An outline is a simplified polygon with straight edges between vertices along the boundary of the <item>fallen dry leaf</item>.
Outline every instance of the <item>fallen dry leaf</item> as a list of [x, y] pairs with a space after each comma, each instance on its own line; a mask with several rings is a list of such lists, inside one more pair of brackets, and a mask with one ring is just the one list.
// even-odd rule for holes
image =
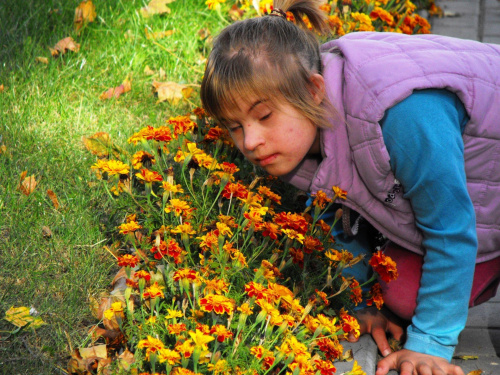
[[179, 103], [180, 100], [186, 100], [191, 96], [193, 92], [193, 88], [189, 87], [189, 85], [185, 85], [179, 84], [175, 82], [161, 82], [153, 81], [153, 92], [158, 95], [158, 99], [157, 104], [161, 102], [167, 101], [170, 103], [175, 105]]
[[117, 358], [119, 358], [119, 362], [118, 363], [121, 368], [126, 371], [129, 371], [132, 364], [134, 364], [135, 360], [134, 358], [134, 354], [127, 349], [129, 348], [126, 348], [124, 352]]
[[6, 311], [5, 316], [5, 320], [9, 321], [14, 325], [18, 327], [23, 327], [29, 324], [29, 326], [35, 329], [40, 327], [42, 325], [47, 324], [39, 317], [30, 315], [30, 309], [24, 306], [16, 308], [12, 307]]
[[483, 370], [479, 369], [477, 370], [475, 370], [468, 373], [467, 375], [479, 375], [483, 374]]
[[57, 42], [53, 49], [49, 47], [52, 56], [55, 57], [66, 53], [68, 50], [74, 52], [78, 52], [80, 48], [80, 44], [76, 43], [71, 37], [67, 37]]
[[43, 237], [48, 239], [52, 237], [52, 232], [49, 227], [45, 226], [43, 226], [42, 229], [42, 235]]
[[4, 91], [4, 86], [2, 83], [0, 86], [0, 93], [3, 93]]
[[106, 91], [99, 96], [100, 99], [103, 100], [114, 98], [117, 98], [123, 94], [127, 92], [131, 91], [131, 81], [127, 77], [120, 86], [113, 88], [111, 88]]
[[155, 40], [170, 36], [174, 33], [174, 30], [169, 30], [157, 32], [149, 32], [147, 28], [145, 28], [145, 34], [147, 39], [151, 39]]
[[176, 0], [153, 0], [145, 7], [141, 8], [140, 12], [143, 17], [150, 17], [157, 14], [163, 14], [167, 13], [167, 14], [171, 12], [171, 9], [166, 5]]
[[156, 72], [149, 67], [150, 66], [146, 66], [144, 70], [144, 74], [149, 75], [154, 75], [155, 73]]
[[163, 81], [166, 77], [166, 73], [164, 69], [162, 68], [160, 68], [159, 71], [159, 77], [160, 81]]
[[93, 135], [89, 137], [82, 136], [82, 140], [87, 150], [93, 154], [99, 157], [109, 157], [109, 151], [113, 144], [110, 137], [108, 133], [104, 132], [98, 132]]
[[88, 348], [79, 348], [80, 355], [83, 360], [93, 357], [100, 358], [107, 358], [107, 354], [106, 345], [102, 344], [103, 345], [99, 345]]
[[74, 25], [76, 31], [78, 31], [86, 24], [94, 21], [96, 17], [95, 7], [91, 0], [83, 0], [75, 10]]
[[27, 196], [29, 196], [35, 189], [37, 185], [37, 182], [34, 175], [32, 175], [28, 177], [26, 177], [27, 173], [27, 171], [23, 171], [21, 174], [20, 179], [20, 183], [17, 189]]
[[48, 188], [47, 193], [54, 206], [56, 210], [58, 209], [60, 205], [58, 201], [57, 196], [50, 188], [49, 190]]
[[46, 57], [40, 57], [40, 56], [35, 58], [35, 61], [43, 64], [48, 64], [49, 62], [48, 58]]
[[453, 356], [454, 359], [469, 360], [477, 360], [479, 357], [476, 355], [456, 355], [458, 356]]
[[353, 353], [352, 349], [348, 349], [350, 350], [345, 351], [342, 356], [342, 360], [344, 361], [348, 361], [349, 362], [353, 360]]

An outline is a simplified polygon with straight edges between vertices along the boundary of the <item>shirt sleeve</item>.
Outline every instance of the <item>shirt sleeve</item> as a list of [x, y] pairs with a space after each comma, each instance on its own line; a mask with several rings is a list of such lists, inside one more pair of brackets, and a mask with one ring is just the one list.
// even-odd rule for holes
[[446, 90], [432, 90], [417, 91], [387, 111], [381, 123], [384, 140], [390, 156], [390, 163], [396, 178], [401, 182], [405, 198], [410, 199], [418, 228], [423, 232], [424, 261], [415, 314], [407, 331], [406, 349], [441, 357], [451, 360], [459, 335], [466, 323], [477, 249], [474, 208], [467, 190], [464, 166], [464, 149], [462, 135], [468, 117], [463, 105], [456, 95]]

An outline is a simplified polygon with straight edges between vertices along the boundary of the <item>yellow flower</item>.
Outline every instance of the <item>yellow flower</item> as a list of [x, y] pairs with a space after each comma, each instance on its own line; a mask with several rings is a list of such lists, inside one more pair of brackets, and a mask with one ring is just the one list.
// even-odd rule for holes
[[165, 319], [168, 319], [181, 318], [183, 315], [184, 314], [180, 311], [173, 309], [167, 309], [168, 314], [165, 317]]
[[205, 4], [207, 5], [209, 9], [214, 10], [219, 9], [221, 3], [225, 3], [226, 0], [206, 0]]
[[170, 365], [174, 365], [180, 362], [181, 358], [180, 354], [178, 352], [168, 349], [165, 348], [160, 350], [158, 355], [158, 359], [160, 363], [166, 362]]
[[335, 194], [335, 198], [346, 199], [347, 191], [341, 189], [337, 186], [333, 186], [332, 189], [333, 190]]
[[171, 199], [168, 204], [165, 208], [165, 212], [169, 213], [173, 211], [175, 215], [175, 216], [179, 216], [182, 214], [184, 214], [189, 211], [190, 207], [186, 201], [184, 201], [177, 199]]
[[158, 173], [157, 172], [146, 169], [141, 169], [141, 172], [136, 174], [135, 176], [139, 179], [144, 181], [148, 183], [151, 183], [157, 181], [161, 181], [163, 180], [162, 176]]
[[120, 229], [119, 233], [123, 234], [127, 234], [135, 231], [142, 228], [141, 224], [140, 226], [136, 221], [129, 221], [131, 222], [124, 223], [119, 226], [119, 230]]
[[223, 223], [218, 222], [217, 221], [216, 226], [219, 231], [219, 234], [223, 236], [229, 235], [227, 236], [231, 237], [233, 234], [231, 230], [227, 225]]
[[123, 313], [123, 309], [122, 304], [121, 302], [114, 302], [116, 303], [112, 303], [111, 308], [103, 312], [106, 319], [111, 320], [115, 314], [122, 313]]
[[192, 235], [196, 234], [196, 231], [194, 230], [189, 222], [186, 222], [182, 224], [171, 230], [171, 233], [179, 234], [183, 234]]
[[175, 185], [170, 183], [166, 181], [163, 181], [162, 184], [163, 189], [167, 192], [178, 193], [184, 193], [184, 191], [181, 185], [179, 184]]
[[345, 375], [366, 375], [366, 372], [363, 371], [361, 367], [362, 366], [359, 366], [356, 360], [354, 360], [353, 367], [351, 371], [345, 373]]
[[195, 332], [191, 331], [188, 332], [195, 346], [196, 347], [200, 348], [203, 350], [207, 350], [208, 348], [207, 344], [212, 341], [216, 339], [215, 338], [209, 335], [205, 335], [204, 333], [197, 329], [196, 330]]
[[249, 303], [243, 303], [242, 305], [237, 308], [237, 310], [244, 314], [248, 315], [252, 315], [253, 314], [253, 310], [252, 309], [248, 304]]
[[133, 155], [132, 160], [132, 164], [134, 168], [134, 169], [138, 170], [142, 168], [144, 163], [148, 165], [157, 163], [153, 155], [145, 151], [138, 151]]
[[305, 238], [302, 234], [292, 229], [282, 229], [282, 231], [287, 237], [291, 239], [295, 239], [301, 243], [302, 244]]
[[214, 375], [216, 375], [227, 372], [228, 370], [228, 365], [226, 360], [220, 359], [214, 364], [208, 364], [208, 371], [213, 371], [214, 373]]
[[129, 170], [129, 166], [117, 160], [109, 160], [107, 161], [103, 160], [99, 160], [90, 168], [100, 170], [104, 172], [106, 172], [110, 175], [115, 175], [128, 174], [130, 169]]

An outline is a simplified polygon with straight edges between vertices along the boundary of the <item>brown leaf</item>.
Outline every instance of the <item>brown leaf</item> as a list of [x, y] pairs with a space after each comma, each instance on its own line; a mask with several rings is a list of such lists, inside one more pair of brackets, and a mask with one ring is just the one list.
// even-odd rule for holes
[[180, 100], [185, 100], [189, 98], [193, 93], [193, 89], [187, 85], [184, 85], [173, 82], [161, 82], [153, 81], [153, 92], [158, 94], [158, 99], [157, 104], [161, 102], [167, 101], [172, 104], [177, 105]]
[[119, 362], [118, 363], [121, 368], [126, 371], [129, 371], [131, 366], [135, 361], [134, 354], [127, 349], [125, 349], [125, 351], [117, 358], [119, 358]]
[[158, 32], [149, 32], [147, 28], [145, 28], [145, 34], [147, 39], [152, 39], [154, 40], [159, 39], [170, 36], [174, 33], [174, 30], [170, 30]]
[[71, 37], [67, 37], [57, 42], [53, 49], [49, 47], [49, 48], [53, 57], [57, 57], [61, 54], [65, 54], [68, 50], [74, 52], [78, 52], [80, 48], [80, 44], [76, 43]]
[[107, 354], [106, 345], [102, 344], [103, 345], [99, 345], [88, 348], [79, 348], [80, 355], [83, 360], [93, 357], [98, 358], [107, 358]]
[[114, 98], [117, 98], [123, 94], [127, 92], [131, 91], [131, 81], [127, 77], [120, 86], [113, 88], [108, 89], [106, 92], [102, 93], [99, 97], [102, 101], [103, 100]]
[[40, 56], [35, 58], [35, 61], [43, 64], [48, 64], [49, 62], [48, 58], [46, 57], [40, 57]]
[[152, 16], [156, 14], [163, 14], [167, 13], [167, 14], [171, 12], [170, 8], [165, 5], [171, 3], [176, 0], [153, 0], [145, 7], [141, 8], [140, 12], [142, 16], [146, 18]]
[[49, 227], [45, 226], [43, 226], [42, 229], [42, 236], [47, 239], [51, 238], [53, 234]]
[[95, 7], [91, 0], [83, 0], [75, 10], [74, 25], [76, 31], [78, 31], [86, 24], [94, 21], [96, 17]]
[[126, 341], [124, 336], [122, 332], [114, 330], [105, 329], [98, 327], [94, 327], [90, 332], [94, 341], [100, 338], [104, 338], [109, 349], [113, 348], [117, 348]]
[[27, 171], [23, 171], [20, 178], [20, 183], [17, 189], [27, 196], [29, 196], [35, 189], [37, 185], [37, 182], [34, 175], [32, 175], [28, 177], [26, 177], [27, 173]]
[[57, 196], [51, 189], [47, 189], [47, 193], [54, 206], [56, 210], [58, 209], [60, 205], [58, 201]]

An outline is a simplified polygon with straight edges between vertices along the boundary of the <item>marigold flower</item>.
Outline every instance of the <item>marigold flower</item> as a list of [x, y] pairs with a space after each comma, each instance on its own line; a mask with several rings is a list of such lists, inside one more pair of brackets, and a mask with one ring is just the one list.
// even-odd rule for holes
[[292, 262], [295, 264], [297, 264], [302, 268], [304, 264], [304, 254], [302, 250], [291, 247], [289, 249], [290, 256], [292, 257]]
[[153, 155], [145, 151], [137, 151], [132, 157], [132, 165], [134, 169], [138, 170], [142, 168], [143, 166], [148, 167], [151, 165], [156, 163], [156, 161]]
[[179, 245], [174, 239], [171, 239], [167, 242], [161, 240], [159, 246], [153, 246], [150, 251], [154, 254], [154, 259], [161, 259], [165, 256], [169, 256], [173, 258], [175, 263], [177, 264], [181, 262], [182, 249]]
[[263, 225], [262, 235], [266, 237], [270, 237], [273, 240], [277, 240], [278, 236], [280, 233], [278, 225], [270, 222], [264, 222]]
[[187, 328], [185, 324], [183, 323], [178, 323], [176, 324], [169, 324], [167, 327], [169, 334], [178, 336], [179, 335], [183, 332], [187, 331]]
[[317, 318], [320, 324], [321, 325], [331, 334], [333, 334], [337, 332], [336, 322], [336, 318], [330, 319], [324, 315], [322, 314], [318, 314]]
[[310, 254], [314, 251], [318, 251], [319, 252], [324, 250], [324, 246], [320, 240], [312, 236], [306, 236], [303, 243], [304, 245], [304, 252], [308, 254]]
[[221, 295], [210, 294], [200, 299], [199, 303], [203, 311], [209, 312], [214, 311], [215, 313], [220, 315], [224, 313], [230, 314], [234, 311], [235, 303], [233, 300]]
[[218, 342], [224, 342], [224, 340], [229, 339], [233, 337], [233, 333], [227, 330], [225, 326], [218, 324], [213, 326], [210, 330], [210, 334], [215, 335]]
[[115, 302], [114, 304], [113, 302], [110, 308], [110, 309], [105, 310], [104, 313], [104, 317], [109, 320], [111, 320], [115, 315], [119, 314], [123, 315], [123, 307], [121, 302]]
[[162, 290], [165, 288], [165, 287], [158, 284], [158, 282], [155, 282], [154, 284], [149, 287], [146, 288], [143, 294], [143, 298], [148, 298], [152, 299], [157, 297], [164, 298], [164, 294]]
[[330, 302], [327, 297], [326, 293], [318, 290], [316, 289], [315, 291], [317, 294], [321, 299], [326, 306], [328, 306]]
[[228, 183], [223, 190], [222, 195], [225, 198], [230, 199], [233, 197], [239, 198], [246, 199], [248, 195], [248, 191], [246, 187], [244, 185], [237, 183]]
[[205, 251], [210, 250], [218, 247], [218, 231], [210, 231], [206, 235], [196, 238], [201, 240], [201, 243], [198, 245]]
[[231, 237], [233, 234], [229, 226], [223, 223], [217, 222], [216, 225], [218, 232], [219, 230], [219, 235]]
[[335, 194], [335, 197], [341, 199], [346, 199], [347, 193], [347, 191], [343, 190], [336, 186], [333, 186], [332, 189]]
[[249, 297], [255, 297], [258, 299], [264, 298], [265, 294], [266, 296], [267, 289], [261, 284], [251, 281], [245, 285], [245, 291]]
[[193, 235], [197, 233], [189, 222], [186, 222], [182, 224], [171, 230], [171, 233], [178, 234], [182, 234]]
[[366, 375], [366, 372], [363, 371], [361, 367], [357, 362], [358, 361], [354, 360], [353, 365], [353, 366], [352, 370], [346, 373], [346, 375]]
[[212, 372], [216, 375], [230, 371], [227, 361], [222, 359], [219, 359], [215, 364], [209, 363], [207, 367], [207, 370]]
[[160, 126], [162, 127], [155, 128], [153, 129], [154, 131], [152, 135], [147, 139], [153, 139], [160, 142], [170, 142], [172, 139], [171, 131], [169, 127], [165, 126]]
[[326, 193], [320, 190], [316, 193], [311, 196], [315, 197], [312, 204], [314, 205], [312, 206], [317, 206], [322, 209], [324, 209], [325, 208], [327, 204], [331, 203], [332, 201], [326, 194]]
[[138, 257], [134, 255], [128, 254], [126, 254], [123, 256], [118, 257], [118, 266], [122, 267], [126, 267], [128, 266], [132, 268], [134, 268], [139, 262], [140, 261]]
[[252, 355], [258, 359], [264, 358], [262, 357], [270, 351], [266, 349], [262, 346], [260, 345], [258, 346], [251, 347], [250, 352]]
[[190, 116], [178, 116], [176, 117], [170, 117], [167, 121], [171, 126], [172, 124], [174, 128], [174, 132], [176, 139], [178, 135], [188, 134], [186, 133], [193, 131], [196, 125], [196, 123], [192, 121], [189, 117]]
[[247, 304], [249, 303], [243, 303], [242, 305], [237, 308], [237, 310], [243, 314], [248, 315], [252, 315], [253, 313], [253, 309]]
[[134, 273], [134, 277], [138, 279], [145, 279], [147, 282], [150, 281], [151, 278], [151, 274], [148, 272], [144, 270], [140, 270]]
[[382, 280], [387, 283], [394, 280], [398, 277], [398, 273], [396, 267], [396, 263], [389, 257], [385, 255], [380, 250], [373, 254], [373, 255], [369, 262], [369, 263], [373, 268], [375, 272], [377, 272]]
[[354, 302], [356, 306], [360, 303], [362, 302], [362, 290], [359, 285], [360, 285], [358, 281], [353, 278], [349, 286], [351, 293], [350, 297], [353, 302]]
[[119, 175], [128, 174], [130, 169], [128, 165], [120, 161], [116, 160], [107, 160], [109, 161], [102, 160], [98, 160], [90, 169], [97, 169], [108, 173], [108, 175]]
[[208, 348], [207, 344], [215, 339], [214, 337], [204, 334], [203, 332], [197, 329], [196, 330], [195, 332], [191, 331], [187, 332], [191, 337], [193, 343], [194, 343], [195, 347], [199, 347], [203, 350], [207, 350]]
[[180, 311], [173, 309], [168, 309], [167, 307], [167, 314], [165, 317], [165, 319], [172, 319], [179, 318], [183, 317], [183, 313]]
[[162, 188], [166, 191], [164, 192], [180, 193], [184, 193], [184, 191], [181, 185], [179, 184], [175, 185], [165, 181], [162, 182]]
[[290, 289], [283, 285], [277, 283], [269, 282], [268, 287], [265, 293], [264, 294], [269, 301], [273, 302], [284, 299], [292, 300], [294, 296], [293, 292]]
[[263, 368], [266, 370], [270, 369], [271, 367], [274, 363], [275, 359], [274, 355], [270, 354], [270, 355], [265, 356], [263, 360]]
[[146, 359], [149, 360], [151, 352], [152, 354], [157, 353], [161, 350], [164, 349], [164, 345], [162, 341], [153, 337], [148, 335], [147, 338], [139, 341], [137, 347], [140, 349], [146, 348]]
[[346, 264], [350, 262], [354, 259], [353, 254], [343, 249], [340, 252], [334, 249], [329, 249], [329, 251], [325, 253], [325, 255], [329, 260], [331, 262], [342, 262]]
[[151, 183], [157, 181], [161, 181], [163, 180], [162, 176], [158, 173], [157, 172], [146, 169], [141, 169], [141, 173], [136, 173], [135, 176], [139, 179], [144, 181], [147, 183]]
[[226, 2], [226, 0], [206, 0], [205, 4], [207, 5], [209, 9], [214, 10], [219, 9], [221, 4]]
[[181, 353], [184, 358], [190, 358], [194, 350], [194, 345], [193, 340], [187, 340], [179, 344], [176, 344], [175, 349], [180, 353]]
[[222, 279], [215, 278], [211, 280], [204, 280], [205, 284], [204, 293], [207, 294], [213, 293], [218, 294], [228, 293], [229, 283], [226, 281]]
[[166, 362], [170, 365], [174, 365], [180, 362], [181, 358], [180, 354], [178, 352], [165, 348], [160, 350], [157, 357], [160, 363], [162, 363]]
[[375, 20], [379, 19], [383, 21], [389, 25], [393, 25], [394, 23], [394, 17], [387, 11], [380, 7], [375, 7], [370, 14], [370, 19]]
[[314, 364], [315, 369], [321, 373], [321, 375], [332, 375], [336, 373], [336, 369], [332, 362], [319, 359], [315, 359]]
[[180, 269], [174, 273], [173, 278], [174, 282], [175, 281], [185, 280], [193, 282], [198, 280], [198, 275], [196, 271], [190, 269], [184, 268], [185, 269]]
[[380, 283], [376, 283], [371, 287], [370, 291], [370, 295], [368, 299], [367, 297], [366, 304], [371, 307], [374, 303], [379, 311], [382, 307], [384, 303], [383, 295]]
[[140, 226], [136, 221], [129, 221], [131, 222], [124, 223], [119, 226], [119, 233], [124, 234], [132, 233], [133, 232], [137, 230], [142, 228], [141, 224]]
[[281, 197], [270, 190], [268, 187], [264, 186], [260, 186], [258, 189], [258, 193], [268, 198], [278, 204], [281, 204]]
[[165, 212], [169, 213], [173, 211], [175, 215], [175, 216], [186, 215], [186, 213], [189, 213], [191, 209], [189, 205], [186, 201], [184, 201], [177, 199], [171, 199], [168, 204], [165, 208]]
[[333, 340], [329, 338], [322, 338], [317, 341], [317, 344], [320, 350], [324, 353], [327, 360], [334, 360], [340, 358], [343, 352], [343, 348], [341, 344], [339, 343], [338, 339]]
[[346, 337], [348, 333], [352, 333], [356, 339], [360, 336], [360, 327], [358, 321], [352, 316], [346, 313], [344, 309], [342, 308], [340, 312], [340, 314], [342, 329], [345, 333]]
[[302, 215], [291, 213], [286, 213], [282, 212], [274, 216], [274, 223], [278, 225], [283, 229], [291, 229], [303, 235], [307, 232], [309, 225], [306, 220]]
[[282, 232], [289, 238], [293, 240], [296, 240], [302, 244], [303, 244], [305, 238], [304, 235], [292, 229], [282, 229]]

